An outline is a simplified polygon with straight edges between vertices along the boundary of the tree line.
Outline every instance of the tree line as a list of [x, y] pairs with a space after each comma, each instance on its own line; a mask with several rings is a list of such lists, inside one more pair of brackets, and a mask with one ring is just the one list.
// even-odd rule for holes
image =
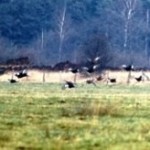
[[124, 63], [133, 64], [144, 67], [149, 67], [150, 61], [150, 34], [149, 30], [150, 22], [150, 0], [81, 0], [15, 0], [0, 0], [0, 53], [1, 51], [0, 59], [2, 62], [12, 58], [28, 56], [33, 64], [42, 65], [54, 64], [59, 62], [68, 60], [74, 62], [74, 63], [86, 61], [89, 57], [92, 58], [99, 56], [102, 58], [102, 62], [109, 66], [117, 66]]

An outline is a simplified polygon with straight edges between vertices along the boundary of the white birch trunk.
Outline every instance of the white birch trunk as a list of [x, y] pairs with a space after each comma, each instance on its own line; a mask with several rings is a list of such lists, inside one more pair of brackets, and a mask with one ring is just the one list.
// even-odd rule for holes
[[129, 34], [129, 27], [131, 20], [133, 16], [133, 15], [136, 5], [137, 0], [123, 0], [124, 4], [124, 8], [125, 6], [124, 11], [125, 22], [124, 29], [124, 41], [123, 45], [124, 51], [125, 52], [127, 48], [129, 45], [128, 46]]
[[[145, 58], [147, 58], [148, 66], [150, 64], [149, 60], [148, 47], [148, 36], [146, 34], [145, 41]], [[148, 30], [149, 26], [149, 9], [147, 9], [146, 14], [146, 27]]]
[[[41, 52], [43, 52], [44, 48], [44, 31], [42, 27], [41, 34]], [[45, 83], [46, 79], [45, 78], [45, 69], [43, 68], [42, 82]], [[40, 60], [41, 62], [41, 54], [39, 54]]]
[[66, 15], [66, 3], [65, 1], [63, 12], [61, 18], [61, 20], [59, 26], [59, 39], [60, 37], [59, 45], [59, 49], [58, 54], [59, 52], [58, 61], [59, 63], [62, 59], [62, 49], [64, 37], [64, 27]]

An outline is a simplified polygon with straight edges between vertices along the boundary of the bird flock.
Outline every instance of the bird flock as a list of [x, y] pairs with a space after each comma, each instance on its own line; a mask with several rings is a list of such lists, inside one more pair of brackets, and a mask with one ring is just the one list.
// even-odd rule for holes
[[[88, 57], [86, 65], [82, 66], [75, 66], [67, 68], [67, 71], [72, 72], [74, 76], [72, 80], [64, 80], [60, 82], [62, 82], [62, 86], [61, 87], [63, 90], [69, 88], [67, 89], [71, 89], [77, 87], [77, 75], [80, 74], [84, 75], [85, 76], [89, 78], [85, 81], [85, 84], [90, 84], [96, 87], [97, 87], [97, 83], [100, 81], [103, 81], [107, 83], [105, 84], [116, 84], [118, 79], [113, 77], [113, 78], [109, 76], [109, 72], [107, 72], [107, 74], [103, 71], [99, 73], [99, 74], [96, 78], [95, 75], [95, 71], [96, 73], [100, 66], [100, 62], [101, 58], [102, 57], [98, 56], [93, 59], [89, 59]], [[130, 83], [130, 80], [133, 79], [137, 82], [140, 82], [145, 80], [143, 79], [149, 80], [149, 76], [144, 73], [146, 72], [142, 71], [142, 74], [139, 76], [134, 76], [132, 75], [132, 71], [135, 71], [135, 69], [133, 65], [131, 64], [129, 65], [122, 65], [121, 68], [122, 69], [128, 73], [127, 82], [128, 83]], [[27, 69], [23, 69], [15, 73], [14, 72], [13, 68], [12, 71], [12, 78], [7, 80], [11, 83], [16, 83], [21, 79], [27, 77], [29, 77]], [[14, 76], [17, 78], [16, 80], [14, 77]]]
[[[97, 57], [93, 60], [89, 59], [90, 65], [87, 67], [83, 67], [82, 69], [76, 68], [70, 68], [69, 71], [71, 71], [74, 75], [75, 73], [75, 79], [77, 74], [78, 73], [82, 71], [86, 71], [84, 72], [92, 78], [86, 80], [86, 84], [91, 84], [95, 86], [96, 88], [97, 84], [95, 84], [99, 81], [106, 81], [107, 85], [109, 84], [113, 85], [111, 84], [116, 84], [118, 79], [109, 77], [109, 72], [107, 75], [103, 74], [100, 74], [100, 75], [96, 77], [92, 77], [92, 75], [96, 70], [99, 66], [97, 63], [99, 59], [100, 61], [100, 57]], [[148, 76], [149, 75], [146, 75], [142, 70], [142, 74], [141, 75], [137, 77], [132, 75], [132, 71], [135, 71], [135, 69], [133, 65], [122, 65], [121, 68], [122, 69], [128, 73], [127, 82], [128, 83], [130, 83], [130, 80], [133, 79], [138, 82], [144, 81], [144, 79], [148, 80], [148, 81], [150, 80]], [[71, 88], [75, 88], [76, 86], [76, 80], [73, 81], [75, 82], [69, 81], [65, 81], [64, 85], [63, 83], [63, 88], [61, 89]]]
[[[74, 67], [75, 68], [70, 68], [67, 70], [71, 71], [74, 75], [74, 82], [70, 81], [65, 81], [65, 82], [63, 86], [63, 87], [69, 88], [73, 88], [77, 86], [75, 86], [76, 82], [77, 73], [81, 72], [86, 74], [87, 76], [91, 76], [92, 74], [92, 72], [93, 74], [98, 67], [99, 67], [98, 62], [100, 59], [100, 57], [97, 57], [93, 59], [88, 59], [88, 65], [80, 68]], [[88, 84], [94, 84], [92, 85], [96, 86], [95, 80], [91, 77], [91, 79], [89, 79], [85, 82]], [[62, 88], [64, 89], [66, 88]]]

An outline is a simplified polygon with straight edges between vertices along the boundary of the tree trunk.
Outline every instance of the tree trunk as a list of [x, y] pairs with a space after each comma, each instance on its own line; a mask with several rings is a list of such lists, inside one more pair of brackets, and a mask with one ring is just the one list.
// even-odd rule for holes
[[124, 15], [125, 19], [124, 32], [124, 40], [123, 47], [125, 53], [126, 51], [129, 46], [128, 43], [129, 43], [128, 39], [129, 41], [129, 27], [131, 20], [133, 16], [137, 1], [138, 0], [126, 0], [122, 1], [124, 2], [124, 8], [125, 6]]
[[59, 36], [60, 40], [59, 45], [59, 51], [58, 62], [62, 61], [62, 49], [64, 37], [64, 26], [66, 15], [66, 2], [65, 2], [63, 11], [60, 23], [59, 28]]
[[124, 42], [123, 47], [125, 53], [127, 48], [128, 34], [128, 20], [125, 24], [124, 31]]
[[[148, 50], [148, 35], [146, 35], [145, 40], [145, 57], [147, 61], [147, 64], [148, 66], [150, 62], [148, 61], [150, 60]], [[149, 9], [147, 9], [146, 12], [146, 26], [148, 30], [149, 27]]]
[[127, 84], [130, 84], [131, 75], [131, 71], [129, 71], [127, 80]]
[[[42, 27], [41, 34], [41, 52], [43, 52], [44, 46], [44, 31]], [[45, 68], [43, 68], [43, 74], [42, 79], [43, 83], [45, 83], [45, 79], [46, 81], [45, 76]], [[39, 57], [41, 57], [41, 55], [40, 53], [39, 56]], [[40, 59], [41, 62], [41, 58]]]
[[43, 67], [43, 82], [44, 84], [46, 80], [45, 77], [45, 69]]

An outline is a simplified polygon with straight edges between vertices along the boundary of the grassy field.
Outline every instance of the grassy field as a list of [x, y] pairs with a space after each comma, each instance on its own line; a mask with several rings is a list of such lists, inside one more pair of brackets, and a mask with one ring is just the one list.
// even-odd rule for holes
[[78, 85], [79, 88], [62, 90], [60, 84], [40, 83], [24, 83], [10, 84], [2, 81], [0, 84], [0, 150], [150, 150], [150, 85], [120, 85], [108, 86], [103, 84], [96, 87], [89, 85]]

